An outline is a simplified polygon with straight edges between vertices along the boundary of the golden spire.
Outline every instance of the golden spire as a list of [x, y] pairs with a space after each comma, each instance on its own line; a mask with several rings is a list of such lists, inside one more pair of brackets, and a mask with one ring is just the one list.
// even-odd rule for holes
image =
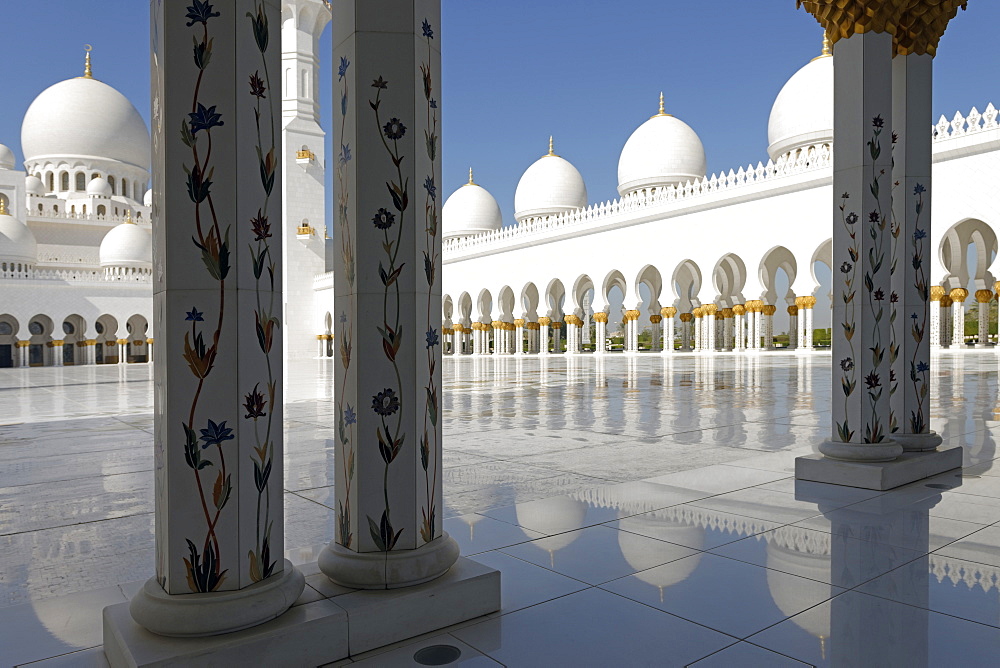
[[10, 215], [7, 209], [6, 199], [0, 197], [0, 215], [8, 216]]
[[549, 145], [548, 152], [545, 157], [552, 156], [554, 157], [558, 155], [554, 153], [554, 148], [553, 137], [554, 136], [550, 135], [549, 140]]
[[84, 73], [83, 78], [92, 79], [91, 54], [92, 46], [86, 43], [85, 48], [85, 69]]
[[126, 215], [125, 224], [135, 224], [132, 218], [131, 209], [127, 209], [126, 211]]
[[664, 116], [670, 116], [672, 115], [665, 112], [664, 101], [664, 95], [661, 90], [659, 97], [659, 106], [658, 113], [651, 117], [652, 118]]
[[473, 169], [470, 165], [469, 172], [469, 179], [467, 184], [465, 185], [476, 185], [473, 179]]
[[832, 50], [831, 43], [827, 34], [824, 32], [822, 49], [820, 55], [811, 60], [817, 60], [821, 58], [828, 57], [832, 56]]

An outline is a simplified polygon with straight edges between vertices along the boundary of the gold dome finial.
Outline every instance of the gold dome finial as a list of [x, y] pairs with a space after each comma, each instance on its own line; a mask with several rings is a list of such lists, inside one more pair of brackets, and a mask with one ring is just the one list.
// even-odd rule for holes
[[469, 179], [467, 185], [476, 185], [473, 178], [473, 169], [470, 165], [469, 172]]
[[85, 69], [83, 78], [93, 79], [92, 78], [91, 54], [92, 46], [88, 44], [85, 44]]
[[10, 215], [7, 209], [6, 199], [0, 197], [0, 215], [8, 216]]
[[664, 99], [664, 95], [661, 90], [659, 97], [659, 104], [658, 113], [651, 117], [652, 118], [660, 117], [665, 116], [670, 116], [672, 115], [665, 112]]
[[550, 135], [549, 140], [549, 146], [547, 156], [557, 156], [554, 152], [554, 146], [553, 137], [554, 136]]
[[135, 222], [133, 221], [131, 209], [127, 209], [126, 211], [126, 215], [125, 224], [135, 224]]
[[824, 32], [822, 48], [820, 55], [812, 59], [813, 61], [818, 59], [832, 56], [832, 46], [828, 35]]

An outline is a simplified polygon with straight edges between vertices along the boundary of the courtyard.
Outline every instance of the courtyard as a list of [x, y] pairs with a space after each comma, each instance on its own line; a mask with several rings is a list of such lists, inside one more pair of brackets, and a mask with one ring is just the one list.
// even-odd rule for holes
[[[992, 351], [938, 352], [932, 386], [932, 428], [964, 451], [966, 468], [885, 493], [793, 480], [794, 457], [811, 452], [830, 432], [830, 356], [822, 354], [444, 357], [444, 528], [470, 557], [503, 573], [503, 609], [499, 613], [355, 658], [376, 665], [412, 665], [413, 653], [427, 645], [457, 646], [468, 665], [776, 665], [844, 665], [891, 656], [896, 665], [986, 665], [1000, 649], [1000, 475], [994, 465], [998, 429], [998, 356]], [[152, 366], [139, 364], [0, 370], [0, 666], [52, 659], [43, 665], [102, 665], [100, 609], [130, 597], [154, 569]], [[313, 564], [300, 604], [347, 593], [314, 568], [317, 554], [334, 536], [333, 360], [290, 362], [286, 387], [284, 479], [286, 556], [296, 565]]]

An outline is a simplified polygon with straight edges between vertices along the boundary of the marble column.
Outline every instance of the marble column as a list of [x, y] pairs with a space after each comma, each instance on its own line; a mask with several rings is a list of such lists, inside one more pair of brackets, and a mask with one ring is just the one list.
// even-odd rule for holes
[[691, 314], [693, 318], [692, 323], [692, 349], [696, 352], [700, 352], [702, 348], [702, 324], [704, 316], [704, 313], [701, 307], [696, 307], [692, 309]]
[[775, 315], [777, 308], [775, 305], [763, 305], [761, 308], [763, 319], [762, 327], [763, 331], [763, 339], [762, 348], [766, 350], [774, 350], [774, 345], [773, 324]]
[[931, 245], [931, 167], [932, 139], [926, 128], [932, 121], [932, 55], [898, 54], [892, 60], [892, 181], [894, 185], [892, 199], [893, 220], [896, 227], [891, 238], [890, 348], [888, 354], [892, 373], [885, 383], [890, 389], [890, 436], [907, 451], [934, 450], [941, 442], [941, 437], [930, 430], [930, 335], [929, 326], [930, 272], [934, 254]]
[[[84, 346], [80, 349], [83, 359], [83, 364], [90, 365], [96, 364], [96, 341], [92, 339], [88, 339], [83, 342]], [[150, 343], [150, 358], [152, 361], [152, 343]]]
[[789, 326], [788, 330], [789, 340], [788, 348], [793, 350], [798, 348], [799, 342], [798, 313], [798, 306], [794, 305], [789, 305], [787, 308], [787, 312], [789, 316]]
[[64, 340], [54, 340], [51, 342], [52, 350], [52, 366], [61, 367], [64, 365], [63, 352]]
[[711, 303], [704, 306], [704, 321], [703, 325], [705, 329], [705, 350], [713, 352], [717, 350], [717, 319], [718, 307]]
[[865, 32], [836, 41], [834, 52], [834, 77], [835, 85], [833, 194], [833, 265], [839, 268], [834, 280], [832, 346], [834, 376], [833, 427], [831, 440], [820, 444], [820, 452], [831, 458], [858, 461], [892, 461], [902, 452], [902, 447], [891, 439], [889, 393], [891, 260], [892, 122], [892, 71], [893, 37], [887, 33]]
[[950, 291], [949, 295], [952, 301], [952, 324], [951, 328], [952, 336], [951, 342], [952, 346], [958, 349], [964, 349], [965, 343], [965, 313], [964, 302], [969, 293], [967, 289], [963, 288], [955, 288]]
[[151, 337], [146, 339], [147, 349], [147, 363], [153, 363], [153, 354], [154, 338]]
[[[118, 364], [127, 364], [128, 360], [128, 339], [118, 339], [116, 343], [118, 352]], [[61, 365], [61, 358], [60, 363]]]
[[953, 327], [952, 310], [953, 302], [951, 297], [947, 293], [939, 299], [940, 323], [940, 335], [941, 347], [946, 349], [952, 347], [952, 333]]
[[551, 323], [551, 318], [543, 316], [538, 318], [539, 330], [539, 354], [544, 355], [550, 354], [549, 349], [549, 330]]
[[989, 322], [990, 308], [994, 294], [992, 290], [977, 290], [975, 293], [975, 298], [978, 304], [978, 341], [976, 345], [977, 348], [985, 348], [990, 346], [989, 339]]
[[998, 327], [998, 331], [997, 335], [998, 337], [997, 344], [1000, 345], [1000, 281], [994, 282], [993, 290], [994, 296], [998, 301], [998, 318], [993, 322], [997, 322]]
[[651, 350], [658, 353], [661, 349], [661, 328], [662, 316], [658, 314], [654, 314], [649, 316], [651, 324], [651, 333], [652, 337], [651, 342]]
[[723, 325], [722, 328], [723, 337], [722, 342], [722, 349], [728, 352], [732, 351], [734, 347], [734, 326], [735, 322], [733, 308], [727, 307], [721, 310], [722, 320]]
[[15, 357], [16, 361], [15, 366], [26, 368], [30, 366], [29, 359], [30, 361], [30, 355], [29, 351], [30, 347], [30, 341], [18, 341], [16, 344]]
[[538, 354], [539, 350], [539, 323], [534, 321], [527, 321], [525, 324], [525, 328], [527, 332], [527, 352], [530, 354]]
[[250, 627], [281, 615], [304, 590], [304, 577], [283, 558], [283, 479], [281, 304], [281, 234], [270, 232], [281, 218], [280, 129], [279, 4], [268, 0], [231, 0], [208, 5], [173, 0], [151, 3], [153, 191], [154, 330], [164, 349], [154, 360], [155, 552], [156, 573], [130, 601], [132, 619], [154, 633], [179, 636], [213, 635]]
[[633, 354], [638, 352], [638, 320], [640, 316], [640, 311], [635, 309], [630, 309], [625, 311], [625, 332], [623, 349], [625, 353]]
[[677, 313], [677, 309], [671, 306], [661, 308], [661, 315], [664, 319], [664, 335], [663, 353], [673, 353], [675, 350], [675, 325], [674, 318]]
[[681, 339], [680, 352], [689, 352], [692, 350], [691, 341], [691, 335], [693, 315], [692, 313], [682, 313], [678, 315], [681, 322]]
[[734, 320], [734, 351], [741, 352], [745, 350], [745, 323], [746, 307], [742, 304], [737, 304], [733, 306]]
[[441, 203], [436, 197], [441, 178], [441, 101], [440, 3], [436, 1], [384, 0], [374, 12], [366, 0], [346, 0], [333, 4], [333, 62], [341, 63], [333, 84], [344, 122], [335, 122], [334, 146], [350, 146], [354, 159], [348, 162], [341, 193], [353, 204], [334, 249], [337, 312], [347, 313], [355, 348], [354, 358], [336, 378], [339, 446], [335, 455], [337, 523], [335, 537], [318, 559], [320, 570], [339, 585], [367, 589], [390, 589], [427, 582], [447, 572], [460, 555], [457, 543], [442, 530], [442, 492], [441, 349], [432, 318], [441, 312]]
[[929, 300], [929, 327], [930, 345], [931, 349], [937, 349], [941, 348], [942, 342], [942, 331], [941, 308], [940, 300], [946, 294], [942, 286], [932, 286], [930, 289]]
[[552, 352], [556, 354], [562, 353], [561, 336], [561, 330], [564, 322], [556, 321], [551, 322], [552, 334]]
[[523, 355], [525, 350], [524, 337], [524, 331], [525, 319], [515, 319], [514, 322], [515, 329], [514, 342], [514, 354], [519, 355]]
[[595, 323], [595, 354], [602, 355], [606, 354], [606, 344], [607, 336], [606, 331], [608, 319], [608, 314], [602, 311], [598, 311], [593, 314], [593, 319]]
[[575, 355], [582, 353], [582, 344], [581, 329], [583, 325], [583, 320], [574, 314], [569, 314], [564, 317], [564, 321], [566, 325], [567, 353]]
[[816, 297], [812, 296], [807, 296], [803, 298], [803, 306], [804, 312], [802, 315], [803, 348], [810, 351], [815, 349], [814, 342], [814, 307], [817, 301]]

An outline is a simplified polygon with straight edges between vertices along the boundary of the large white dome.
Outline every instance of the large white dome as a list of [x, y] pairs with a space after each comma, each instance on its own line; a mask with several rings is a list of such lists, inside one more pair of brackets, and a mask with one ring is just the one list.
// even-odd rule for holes
[[115, 226], [107, 233], [102, 241], [100, 248], [100, 266], [105, 267], [118, 267], [152, 269], [152, 245], [150, 233], [146, 229], [128, 221]]
[[0, 262], [16, 262], [34, 264], [37, 260], [37, 243], [35, 237], [28, 227], [9, 214], [0, 214]]
[[5, 170], [14, 169], [16, 160], [14, 153], [7, 145], [0, 144], [0, 168]]
[[79, 77], [54, 84], [38, 95], [29, 107], [22, 124], [21, 143], [26, 162], [49, 158], [97, 158], [118, 161], [147, 171], [150, 166], [150, 138], [144, 122], [136, 109], [128, 99], [114, 88], [93, 78]]
[[444, 238], [468, 236], [498, 230], [502, 225], [502, 214], [494, 197], [485, 189], [473, 182], [470, 169], [470, 181], [447, 198], [442, 210], [442, 225]]
[[664, 112], [661, 94], [660, 112], [639, 126], [628, 139], [620, 155], [618, 170], [618, 191], [622, 196], [641, 189], [681, 184], [705, 177], [706, 159], [702, 142], [693, 129], [682, 121]]
[[833, 142], [833, 109], [834, 77], [832, 56], [824, 54], [814, 59], [796, 72], [786, 83], [779, 93], [772, 107], [768, 125], [769, 156], [775, 160], [785, 154], [810, 145]]
[[514, 201], [515, 219], [519, 222], [528, 218], [552, 216], [586, 207], [587, 203], [587, 192], [582, 176], [573, 165], [553, 152], [551, 137], [549, 153], [535, 162], [524, 172], [516, 188]]

